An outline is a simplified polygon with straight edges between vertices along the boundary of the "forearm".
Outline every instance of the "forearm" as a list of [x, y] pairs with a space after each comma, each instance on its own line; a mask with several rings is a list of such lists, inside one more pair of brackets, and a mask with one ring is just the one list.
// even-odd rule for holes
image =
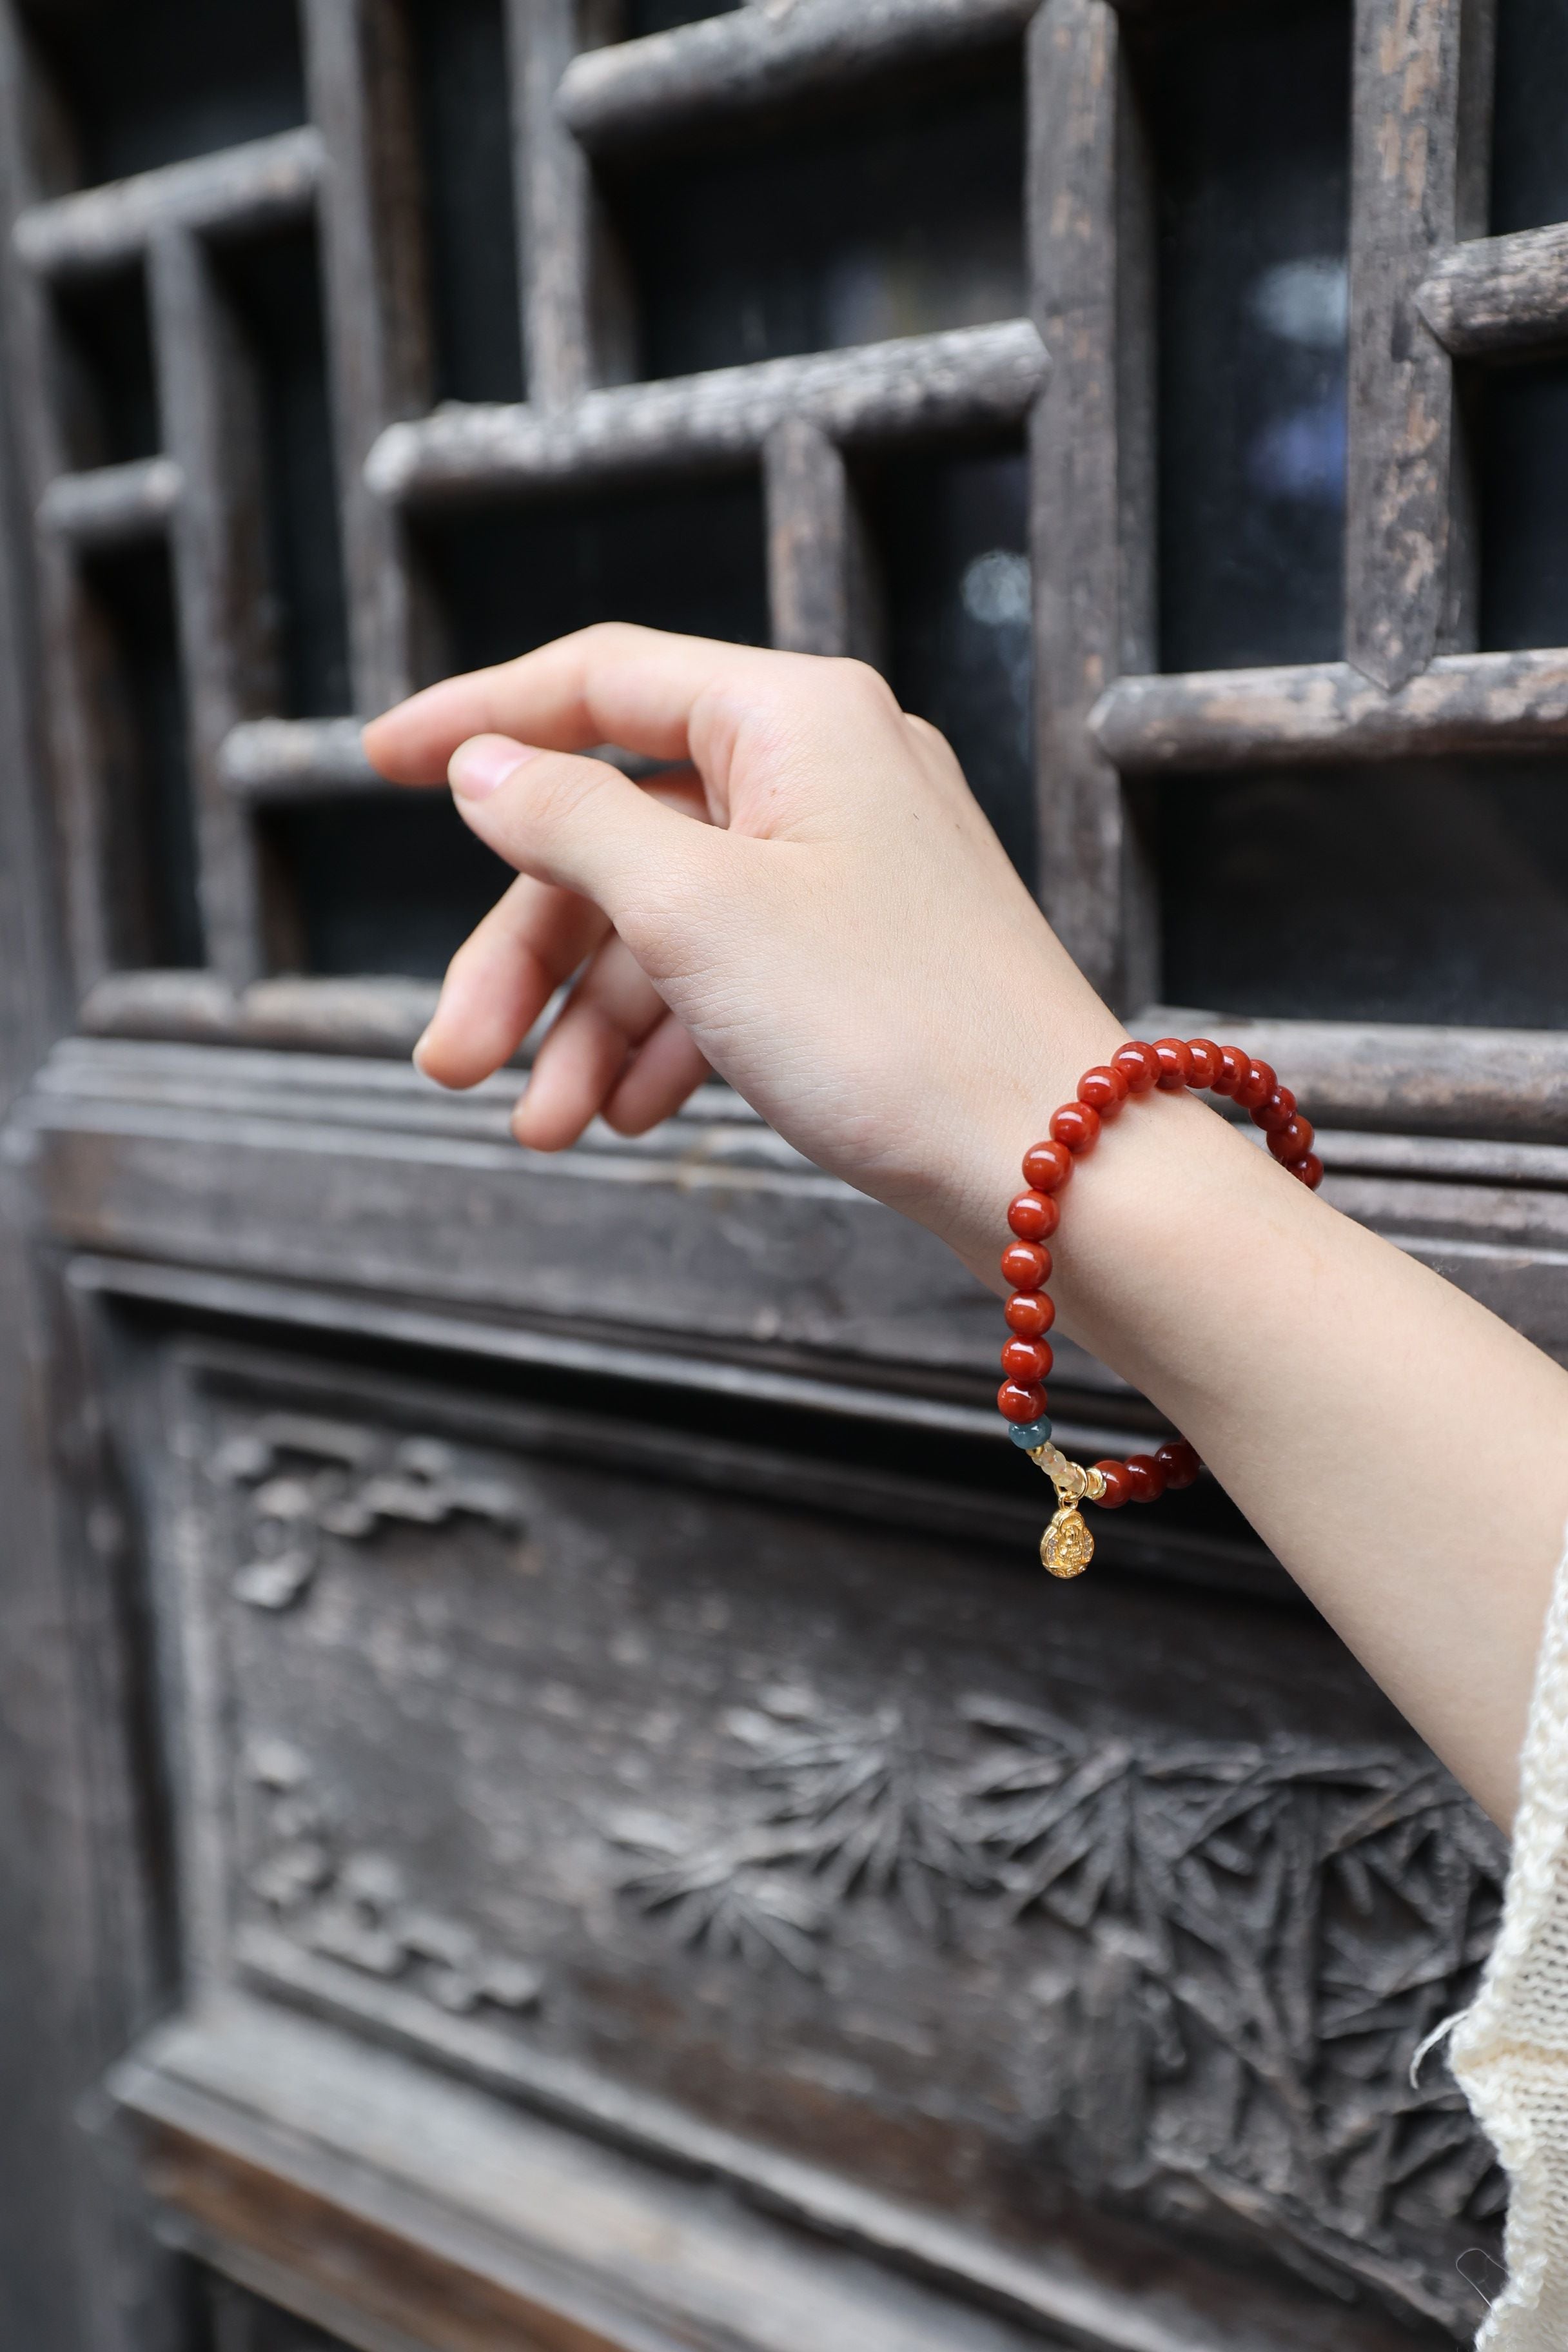
[[[1242, 1131], [1192, 1098], [1151, 1095], [1128, 1105], [1075, 1171], [1064, 1195], [1053, 1285], [1064, 1328], [1150, 1397], [1193, 1442], [1239, 1507], [1402, 1710], [1500, 1822], [1509, 1819], [1540, 1630], [1568, 1515], [1568, 1374], [1463, 1293], [1292, 1181]], [[961, 1252], [991, 1281], [1019, 1152], [1004, 1157], [999, 1127], [986, 1140], [994, 1213], [963, 1234]], [[1068, 1080], [1042, 1109], [1072, 1094]]]

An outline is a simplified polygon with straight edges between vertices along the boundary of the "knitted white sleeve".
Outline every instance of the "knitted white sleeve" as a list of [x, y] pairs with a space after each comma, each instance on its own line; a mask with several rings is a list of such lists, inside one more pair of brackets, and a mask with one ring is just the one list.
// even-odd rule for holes
[[1511, 2193], [1506, 2236], [1510, 2279], [1477, 2338], [1478, 2352], [1562, 2352], [1568, 2344], [1568, 1558], [1559, 1568], [1542, 1638], [1521, 1769], [1521, 1795], [1500, 1927], [1476, 2001], [1457, 2026], [1449, 2047], [1452, 2069], [1510, 2176]]

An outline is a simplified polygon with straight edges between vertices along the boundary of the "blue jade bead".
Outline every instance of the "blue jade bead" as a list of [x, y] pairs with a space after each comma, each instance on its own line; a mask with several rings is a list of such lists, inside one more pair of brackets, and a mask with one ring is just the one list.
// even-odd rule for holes
[[1052, 1424], [1048, 1419], [1042, 1417], [1034, 1422], [1021, 1426], [1009, 1424], [1008, 1433], [1013, 1443], [1026, 1452], [1047, 1443], [1051, 1437]]

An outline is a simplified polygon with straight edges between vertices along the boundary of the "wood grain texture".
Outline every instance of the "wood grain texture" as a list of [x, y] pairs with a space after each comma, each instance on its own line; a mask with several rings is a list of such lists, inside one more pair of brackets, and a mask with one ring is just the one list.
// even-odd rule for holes
[[396, 523], [364, 483], [365, 458], [386, 425], [425, 408], [430, 396], [429, 301], [420, 206], [411, 62], [405, 19], [395, 0], [308, 0], [303, 14], [310, 96], [322, 156], [321, 231], [327, 336], [349, 623], [352, 687], [357, 709], [378, 711], [408, 691], [415, 674], [415, 617], [405, 551]]
[[1558, 225], [1502, 236], [1467, 240], [1440, 255], [1415, 297], [1421, 315], [1444, 348], [1455, 356], [1481, 357], [1553, 346], [1568, 339], [1568, 225]]
[[591, 190], [586, 163], [558, 107], [558, 91], [578, 46], [574, 0], [507, 0], [507, 26], [519, 209], [525, 367], [530, 399], [546, 412], [569, 404], [590, 387], [595, 373], [592, 307]]
[[795, 0], [786, 7], [757, 5], [588, 52], [573, 61], [561, 79], [557, 106], [561, 120], [585, 144], [595, 147], [686, 131], [695, 125], [843, 86], [846, 82], [1016, 35], [1028, 23], [1036, 0]]
[[[1136, 2342], [1154, 2315], [1122, 2292], [1114, 2248], [1041, 2213], [986, 2248], [975, 2230], [1010, 2167], [1056, 2161], [1027, 2135], [959, 2189], [949, 2123], [916, 2122], [942, 2081], [973, 2085], [953, 2124], [959, 2144], [1036, 2108], [1053, 2145], [1067, 2117], [1037, 2063], [1074, 2043], [1072, 2016], [1033, 1985], [1045, 1960], [1079, 1982], [1091, 1954], [1033, 1913], [1050, 1887], [1016, 1880], [1016, 1905], [977, 1906], [984, 1855], [1034, 1854], [1044, 1831], [990, 1818], [977, 1768], [986, 1762], [1021, 1791], [1019, 1741], [1088, 1741], [1079, 1765], [1038, 1781], [1092, 1807], [1147, 1745], [1150, 1796], [1204, 1769], [1188, 1715], [1197, 1707], [1216, 1768], [1239, 1762], [1259, 1706], [1277, 1733], [1249, 1818], [1268, 1827], [1311, 1762], [1301, 1741], [1309, 1689], [1334, 1690], [1347, 1770], [1402, 1770], [1384, 1707], [1304, 1621], [1286, 1658], [1207, 1678], [1265, 1628], [1203, 1606], [1203, 1661], [1173, 1676], [1167, 1624], [1186, 1601], [1096, 1594], [1122, 1629], [1113, 1662], [1089, 1621], [1047, 1627], [1004, 1563], [969, 1547], [960, 1585], [930, 1539], [762, 1514], [721, 1488], [647, 1507], [644, 1473], [567, 1435], [555, 1407], [481, 1406], [401, 1382], [199, 1349], [163, 1390], [166, 1436], [139, 1414], [141, 1459], [153, 1483], [160, 1607], [176, 1609], [190, 1666], [188, 1867], [193, 1969], [216, 1991], [231, 1967], [428, 2057], [737, 2189], [955, 2285], [987, 2286], [1037, 2325], [1079, 2323], [1092, 2342]], [[669, 1754], [656, 1784], [671, 1838], [724, 1843], [737, 1806], [750, 1822], [773, 1782], [779, 1942], [748, 1958], [634, 1887], [647, 1801], [616, 1759], [646, 1738]], [[899, 1820], [897, 1874], [788, 1863], [782, 1842], [811, 1832], [812, 1755], [826, 1738], [846, 1769], [868, 1742], [904, 1758], [847, 1782]], [[538, 2004], [521, 2019], [450, 1997], [437, 1959], [384, 1964], [416, 1912], [418, 1953], [437, 1952], [437, 1917], [455, 1914], [476, 1941], [540, 1961]], [[1162, 2259], [1165, 2312], [1203, 2341], [1327, 2343], [1316, 2314], [1227, 2302], [1202, 2260]], [[238, 1570], [259, 1543], [258, 1514], [301, 1524], [290, 1496], [321, 1487], [323, 1547], [301, 1598], [258, 1607]], [[504, 1488], [520, 1526], [434, 1515], [378, 1467], [384, 1454], [477, 1499]], [[765, 2019], [784, 2044], [860, 2058], [803, 2093], [790, 2068], [742, 2060]], [[864, 2024], [873, 1950], [905, 2031], [934, 2042], [914, 2068]], [[592, 2021], [617, 1979], [638, 2014], [650, 2001], [665, 2020], [658, 2036], [597, 2038]], [[833, 2179], [844, 2135], [869, 2095], [905, 2127], [890, 2144], [861, 2128], [856, 2184]], [[693, 1609], [723, 1640], [719, 1679], [689, 1672], [680, 1626]], [[387, 1527], [357, 1535], [342, 1517], [355, 1486], [386, 1492]], [[465, 1793], [437, 1801], [447, 1834], [421, 1834], [399, 1786]], [[880, 1591], [889, 1601], [871, 1639], [831, 1638], [821, 1612], [860, 1619]], [[642, 1515], [636, 1554], [604, 1546], [626, 1508]], [[424, 1627], [416, 1645], [363, 1640], [371, 1622]], [[784, 1901], [792, 1866], [813, 1890], [816, 1927]], [[1324, 2230], [1377, 2239], [1336, 2195]], [[600, 2276], [626, 2289], [634, 2268], [605, 2239]], [[525, 1791], [489, 1725], [529, 1749]], [[614, 1637], [583, 1643], [576, 1622], [609, 1607]], [[316, 2086], [321, 2113], [349, 2120], [339, 2081]], [[1163, 2095], [1197, 2113], [1203, 2069]], [[639, 1731], [654, 1690], [673, 1717], [665, 1732]], [[848, 1858], [859, 1813], [822, 1828]], [[542, 2225], [542, 2201], [499, 2193], [506, 2209]], [[437, 1659], [460, 1620], [469, 1664]], [[448, 2197], [457, 2179], [449, 2144], [431, 2158]], [[169, 1510], [201, 1539], [165, 1549]], [[734, 2136], [742, 2114], [763, 2126], [765, 2150]], [[1092, 1690], [1104, 1729], [1073, 1729]], [[433, 1675], [447, 1692], [435, 1716], [421, 1700]], [[976, 1793], [944, 1811], [952, 1775]], [[791, 1960], [790, 1921], [812, 1966]], [[1277, 1940], [1258, 1906], [1250, 1933]]]
[[1091, 707], [1125, 666], [1150, 666], [1152, 551], [1150, 541], [1152, 310], [1147, 262], [1149, 220], [1144, 170], [1126, 89], [1117, 16], [1103, 0], [1047, 0], [1031, 27], [1028, 216], [1036, 321], [1052, 363], [1033, 417], [1031, 447], [1036, 732], [1039, 804], [1041, 904], [1075, 959], [1111, 1002], [1132, 1003], [1152, 985], [1155, 932], [1126, 802], [1116, 769], [1086, 727]]
[[769, 589], [773, 643], [786, 650], [875, 660], [882, 645], [864, 526], [842, 451], [819, 426], [800, 416], [788, 416], [772, 430], [763, 445]]
[[223, 740], [237, 722], [271, 698], [276, 672], [268, 605], [260, 466], [261, 429], [253, 385], [214, 278], [212, 259], [199, 239], [184, 227], [163, 227], [151, 251], [149, 286], [160, 404], [170, 455], [187, 491], [174, 514], [174, 583], [198, 861], [198, 892], [208, 961], [230, 985], [245, 985], [264, 969], [263, 908], [255, 840], [245, 816], [222, 786], [218, 762]]
[[1484, 195], [1473, 156], [1463, 152], [1461, 67], [1471, 79], [1489, 76], [1489, 26], [1483, 8], [1462, 0], [1358, 0], [1354, 19], [1350, 266], [1345, 652], [1351, 665], [1384, 688], [1395, 689], [1426, 667], [1435, 654], [1473, 643], [1473, 556], [1463, 469], [1456, 467], [1454, 391], [1450, 361], [1417, 314], [1415, 296], [1435, 258], [1480, 223], [1471, 216]]
[[[151, 2168], [163, 2196], [220, 2240], [274, 2254], [366, 2312], [407, 2327], [437, 2352], [795, 2352], [804, 2336], [832, 2352], [1020, 2352], [1041, 2338], [1026, 2322], [966, 2309], [937, 2290], [911, 2284], [878, 2294], [856, 2251], [809, 2236], [529, 2116], [513, 2116], [397, 2059], [360, 2060], [320, 2027], [237, 2001], [210, 2021], [161, 2036], [117, 2078], [121, 2098], [142, 2125]], [[1139, 2352], [1191, 2352], [1198, 2340], [1176, 2323], [1137, 2334], [1079, 2330], [1079, 2340]], [[427, 2133], [449, 2168], [441, 2190], [409, 2158]], [[1074, 2318], [1099, 2317], [1092, 2286], [1076, 2294]], [[320, 2093], [337, 2098], [334, 2126]]]
[[148, 172], [78, 194], [30, 204], [17, 216], [12, 233], [16, 252], [31, 271], [55, 278], [100, 273], [134, 259], [165, 229], [236, 236], [260, 232], [298, 220], [311, 212], [322, 174], [322, 151], [314, 129], [305, 128]]
[[1396, 757], [1442, 757], [1546, 750], [1568, 740], [1568, 651], [1550, 650], [1440, 656], [1400, 687], [1385, 691], [1348, 663], [1124, 677], [1108, 688], [1089, 715], [1088, 731], [1118, 770], [1132, 775], [1226, 771], [1275, 764], [1327, 765]]
[[183, 477], [172, 458], [155, 457], [54, 477], [37, 505], [39, 525], [83, 551], [115, 547], [159, 537], [166, 529], [183, 494]]
[[[65, 945], [76, 990], [85, 990], [106, 972], [111, 961], [110, 913], [106, 898], [107, 815], [100, 789], [100, 753], [89, 708], [94, 651], [74, 552], [64, 539], [50, 530], [38, 530], [33, 544], [31, 624], [45, 690], [30, 714], [50, 791], [51, 864], [59, 879]], [[5, 233], [0, 249], [6, 333], [6, 412], [17, 462], [17, 528], [28, 509], [36, 514], [51, 484], [70, 470], [66, 438], [55, 395], [58, 362], [56, 320], [45, 286], [21, 258], [15, 227], [38, 203], [32, 135], [38, 94], [28, 42], [11, 8], [0, 9], [0, 193]]]
[[223, 740], [218, 755], [218, 770], [225, 788], [245, 804], [255, 805], [342, 797], [365, 792], [386, 793], [386, 782], [370, 764], [361, 745], [362, 722], [355, 718], [301, 719], [262, 719], [239, 722]]
[[366, 465], [367, 478], [379, 496], [396, 505], [421, 506], [510, 489], [635, 477], [667, 469], [696, 471], [754, 459], [775, 426], [792, 416], [810, 421], [840, 444], [1000, 426], [1026, 416], [1047, 363], [1038, 336], [1026, 321], [1014, 321], [710, 372], [692, 377], [591, 391], [568, 409], [552, 414], [531, 406], [449, 404], [417, 423], [396, 425], [382, 435]]

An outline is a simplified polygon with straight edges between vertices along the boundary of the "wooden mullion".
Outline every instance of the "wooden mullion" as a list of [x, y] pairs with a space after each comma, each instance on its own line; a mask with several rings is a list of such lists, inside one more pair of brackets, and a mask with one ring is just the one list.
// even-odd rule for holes
[[586, 160], [556, 111], [557, 90], [577, 47], [575, 0], [506, 0], [506, 21], [512, 89], [513, 154], [519, 217], [524, 352], [529, 401], [544, 411], [566, 407], [587, 389], [595, 374], [591, 310], [591, 187]]
[[1100, 693], [1125, 669], [1152, 666], [1149, 389], [1152, 366], [1143, 175], [1117, 17], [1105, 0], [1046, 0], [1028, 36], [1029, 216], [1036, 320], [1050, 362], [1031, 432], [1036, 738], [1039, 799], [1041, 904], [1094, 985], [1125, 1006], [1153, 992], [1155, 942], [1140, 849], [1121, 778], [1085, 723]]
[[[100, 767], [89, 721], [89, 667], [87, 616], [76, 554], [67, 540], [47, 527], [34, 529], [33, 565], [41, 676], [40, 731], [51, 784], [61, 873], [61, 895], [72, 982], [79, 995], [107, 974], [113, 961], [107, 890], [106, 818]], [[0, 5], [0, 184], [4, 187], [5, 235], [0, 240], [0, 268], [4, 274], [11, 402], [24, 501], [35, 515], [51, 485], [69, 470], [58, 404], [54, 323], [48, 289], [17, 256], [15, 227], [35, 210], [40, 192], [33, 171], [29, 129], [35, 94], [26, 47], [11, 8]]]
[[1465, 240], [1440, 257], [1415, 297], [1423, 319], [1452, 355], [1494, 357], [1559, 345], [1568, 337], [1568, 222], [1496, 237]]
[[1329, 765], [1401, 758], [1435, 758], [1558, 750], [1568, 746], [1568, 648], [1439, 656], [1403, 687], [1386, 693], [1344, 662], [1124, 677], [1108, 689], [1089, 716], [1089, 733], [1124, 774], [1145, 776], [1273, 765]]
[[218, 754], [226, 733], [265, 695], [271, 666], [266, 636], [259, 484], [253, 461], [256, 436], [238, 408], [246, 392], [206, 250], [199, 237], [176, 227], [161, 233], [149, 255], [149, 287], [160, 399], [168, 453], [180, 469], [184, 489], [174, 527], [174, 577], [198, 860], [200, 901], [209, 964], [230, 985], [242, 985], [260, 974], [264, 960], [258, 861], [251, 826], [221, 782]]
[[737, 465], [758, 457], [773, 428], [791, 416], [809, 419], [840, 446], [1005, 429], [1026, 419], [1047, 367], [1040, 339], [1028, 320], [1011, 321], [738, 366], [689, 377], [595, 389], [563, 411], [542, 412], [534, 405], [447, 404], [426, 418], [390, 427], [368, 460], [368, 475], [380, 495], [395, 503], [424, 507], [482, 492], [631, 478]]
[[880, 648], [864, 527], [843, 452], [820, 427], [805, 417], [789, 417], [774, 427], [764, 443], [763, 466], [773, 643], [786, 650], [875, 659]]
[[1489, 88], [1489, 0], [1357, 0], [1354, 23], [1350, 286], [1345, 651], [1350, 664], [1386, 689], [1403, 686], [1437, 654], [1473, 643], [1475, 589], [1463, 453], [1458, 447], [1452, 361], [1422, 320], [1415, 299], [1439, 257], [1479, 226], [1484, 176], [1473, 92], [1479, 81]]
[[414, 676], [415, 604], [401, 526], [364, 481], [364, 459], [385, 426], [428, 407], [431, 380], [426, 255], [417, 204], [417, 156], [406, 26], [395, 0], [304, 0], [304, 24], [310, 105], [327, 157], [321, 211], [323, 278], [353, 698], [359, 711], [376, 712], [410, 689]]

